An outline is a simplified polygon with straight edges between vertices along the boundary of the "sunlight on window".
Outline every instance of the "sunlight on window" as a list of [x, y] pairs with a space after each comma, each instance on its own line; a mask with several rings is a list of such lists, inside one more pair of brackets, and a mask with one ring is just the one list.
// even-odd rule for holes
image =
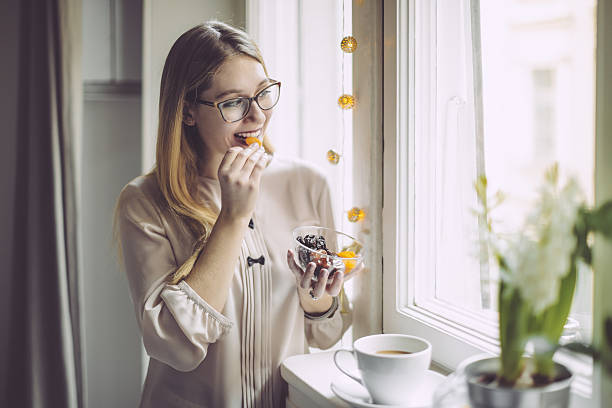
[[[481, 36], [482, 46], [485, 171], [492, 191], [501, 190], [509, 197], [496, 211], [497, 228], [501, 231], [520, 231], [521, 223], [542, 180], [545, 169], [557, 161], [562, 171], [579, 179], [588, 201], [593, 202], [594, 146], [595, 1], [506, 1], [502, 7], [496, 2], [481, 2]], [[590, 270], [581, 271], [572, 315], [580, 322], [582, 339], [590, 339], [592, 306], [592, 282]], [[490, 294], [494, 299], [497, 290], [494, 284], [490, 286]], [[495, 280], [497, 273], [492, 269], [491, 278]]]
[[[463, 207], [474, 207], [473, 191], [466, 180], [473, 180], [480, 150], [491, 191], [503, 191], [508, 199], [495, 211], [496, 229], [501, 232], [520, 231], [521, 224], [543, 179], [545, 169], [558, 161], [561, 171], [578, 179], [588, 200], [593, 201], [594, 167], [595, 1], [547, 0], [515, 0], [505, 2], [481, 2], [480, 16], [481, 28], [484, 141], [474, 151], [470, 149], [474, 132], [469, 123], [471, 96], [469, 87], [471, 66], [470, 50], [461, 48], [462, 42], [456, 38], [470, 35], [463, 26], [457, 25], [453, 33], [453, 22], [442, 9], [438, 8], [436, 99], [438, 112], [436, 158], [442, 165], [436, 168], [433, 178], [435, 203], [433, 213], [435, 229], [435, 297], [440, 301], [495, 317], [498, 272], [493, 263], [479, 262], [475, 240], [477, 232], [473, 218]], [[580, 323], [580, 335], [585, 341], [591, 337], [592, 291], [591, 271], [585, 270], [580, 273], [572, 316]]]

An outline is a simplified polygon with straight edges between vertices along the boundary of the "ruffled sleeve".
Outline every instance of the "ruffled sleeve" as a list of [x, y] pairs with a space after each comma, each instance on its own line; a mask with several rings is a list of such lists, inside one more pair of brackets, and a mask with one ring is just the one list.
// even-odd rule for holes
[[206, 356], [208, 345], [215, 342], [230, 330], [233, 323], [226, 317], [207, 304], [184, 280], [177, 285], [169, 285], [166, 280], [178, 267], [171, 244], [167, 236], [165, 227], [157, 207], [152, 199], [144, 194], [138, 186], [130, 184], [121, 191], [117, 207], [117, 226], [124, 267], [128, 278], [132, 300], [136, 311], [137, 320], [142, 333], [144, 346], [150, 356], [180, 371], [191, 371], [198, 367]]
[[[332, 347], [335, 343], [339, 341], [352, 322], [353, 312], [345, 298], [334, 314], [327, 319], [319, 320], [312, 320], [304, 317], [304, 325], [306, 338], [309, 346], [324, 349]], [[321, 227], [335, 228], [330, 189], [329, 185], [324, 177], [321, 177], [320, 189], [315, 193], [318, 199], [315, 205]], [[342, 314], [341, 310], [346, 310]]]

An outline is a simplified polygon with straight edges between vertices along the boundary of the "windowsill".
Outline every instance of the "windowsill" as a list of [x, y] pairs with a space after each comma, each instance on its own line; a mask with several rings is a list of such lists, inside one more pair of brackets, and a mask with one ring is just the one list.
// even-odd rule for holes
[[[326, 408], [349, 407], [346, 403], [335, 396], [330, 387], [332, 381], [351, 380], [338, 370], [333, 361], [334, 350], [317, 353], [293, 356], [285, 360], [281, 366], [281, 375], [288, 385], [287, 407], [303, 408], [316, 407]], [[431, 369], [445, 375], [449, 374], [432, 362]]]
[[283, 362], [281, 366], [281, 375], [288, 385], [287, 407], [303, 408], [315, 406], [323, 408], [350, 407], [345, 403], [333, 394], [330, 387], [332, 380], [344, 375], [337, 368], [333, 362], [333, 355], [334, 351], [327, 351], [310, 354], [300, 355], [290, 357]]
[[[281, 364], [281, 375], [288, 385], [287, 407], [296, 408], [308, 408], [314, 406], [324, 408], [346, 408], [350, 406], [333, 394], [330, 387], [332, 382], [352, 381], [337, 369], [333, 361], [334, 350], [291, 356]], [[570, 407], [580, 407], [589, 406], [593, 403], [590, 398], [590, 383], [582, 380], [579, 375], [572, 385], [572, 394]], [[444, 375], [451, 374], [432, 361], [430, 368]], [[582, 370], [576, 370], [577, 375], [584, 370], [588, 371], [588, 364], [582, 362]]]

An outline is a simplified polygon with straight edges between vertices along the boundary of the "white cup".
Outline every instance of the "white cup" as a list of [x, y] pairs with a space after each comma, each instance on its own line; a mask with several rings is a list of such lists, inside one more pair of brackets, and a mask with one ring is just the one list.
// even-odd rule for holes
[[[365, 387], [376, 404], [400, 405], [410, 402], [419, 391], [431, 361], [431, 344], [426, 340], [415, 336], [396, 334], [377, 334], [360, 338], [354, 342], [353, 350], [337, 350], [334, 354], [334, 362], [339, 370]], [[338, 355], [343, 352], [350, 354], [356, 359], [361, 378], [355, 376], [341, 366], [338, 360]]]

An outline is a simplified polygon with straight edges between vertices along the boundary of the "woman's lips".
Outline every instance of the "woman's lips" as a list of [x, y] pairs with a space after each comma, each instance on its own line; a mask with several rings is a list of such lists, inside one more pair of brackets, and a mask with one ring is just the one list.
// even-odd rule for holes
[[251, 139], [251, 143], [253, 143], [252, 138], [254, 138], [258, 140], [262, 140], [260, 138], [262, 132], [261, 128], [254, 131], [241, 132], [235, 133], [235, 137], [239, 140], [242, 145], [247, 145], [250, 143], [247, 143], [247, 139]]
[[248, 137], [256, 137], [258, 138], [261, 133], [262, 128], [259, 129], [251, 131], [239, 132], [235, 133], [236, 136], [245, 138]]

